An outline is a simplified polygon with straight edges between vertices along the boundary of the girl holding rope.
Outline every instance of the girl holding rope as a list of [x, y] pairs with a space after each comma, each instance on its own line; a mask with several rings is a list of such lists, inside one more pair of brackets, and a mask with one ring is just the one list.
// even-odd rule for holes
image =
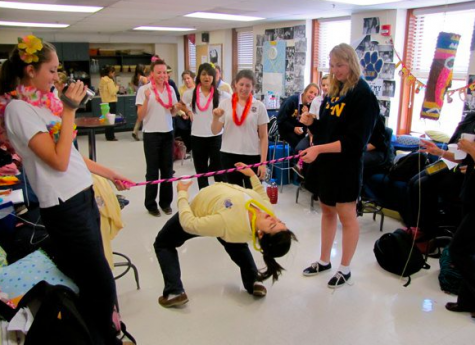
[[54, 83], [58, 81], [58, 71], [59, 61], [54, 46], [32, 35], [23, 38], [2, 66], [0, 77], [0, 135], [6, 126], [8, 139], [16, 151], [22, 158], [28, 179], [39, 200], [41, 217], [52, 241], [54, 249], [53, 258], [59, 269], [72, 278], [79, 288], [80, 292], [78, 305], [91, 335], [91, 344], [100, 345], [133, 344], [117, 339], [112, 326], [112, 316], [116, 295], [116, 289], [113, 276], [104, 254], [100, 229], [100, 218], [93, 191], [91, 172], [102, 176], [113, 182], [118, 190], [122, 190], [133, 183], [115, 172], [89, 159], [82, 157], [72, 143], [76, 135], [74, 120], [76, 110], [86, 94], [86, 86], [81, 82], [71, 83], [66, 91], [62, 90], [61, 101], [50, 91]]

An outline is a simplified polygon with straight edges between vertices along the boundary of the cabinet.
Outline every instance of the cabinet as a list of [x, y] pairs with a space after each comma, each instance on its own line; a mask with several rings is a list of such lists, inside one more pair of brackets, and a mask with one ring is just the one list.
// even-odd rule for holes
[[59, 60], [62, 61], [89, 61], [89, 44], [87, 43], [58, 42], [53, 42], [54, 47], [55, 46]]
[[62, 43], [62, 50], [63, 60], [66, 61], [89, 61], [89, 44], [87, 43]]
[[[55, 46], [59, 61], [62, 63], [64, 72], [70, 77], [71, 73], [74, 79], [83, 81], [85, 85], [91, 86], [89, 59], [89, 43], [74, 42], [53, 42], [54, 47]], [[82, 113], [91, 111], [91, 104], [89, 101], [85, 107], [79, 108], [78, 112]]]
[[117, 72], [133, 72], [130, 70], [124, 70], [122, 66], [136, 66], [137, 64], [150, 65], [151, 61], [151, 55], [141, 54], [143, 55], [111, 55], [113, 56], [102, 55], [90, 56], [90, 58], [98, 61], [100, 70], [106, 65], [121, 66], [121, 70]]
[[[134, 95], [126, 95], [122, 96], [118, 96], [118, 101], [116, 106], [117, 110], [117, 114], [122, 114], [126, 121], [126, 126], [121, 126], [116, 128], [116, 131], [131, 130], [134, 128], [135, 123], [137, 119], [137, 115], [135, 102], [136, 96]], [[91, 116], [96, 117], [101, 116], [100, 105], [101, 101], [100, 97], [97, 97], [92, 100], [92, 112]]]

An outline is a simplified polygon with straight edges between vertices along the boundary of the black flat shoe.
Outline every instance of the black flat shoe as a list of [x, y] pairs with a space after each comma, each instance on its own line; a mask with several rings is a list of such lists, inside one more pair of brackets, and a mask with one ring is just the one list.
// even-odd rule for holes
[[469, 312], [474, 319], [475, 317], [475, 311], [470, 310], [467, 308], [459, 305], [458, 303], [454, 302], [447, 302], [445, 306], [446, 309], [453, 312]]
[[164, 208], [162, 207], [163, 212], [167, 215], [171, 215], [172, 213], [173, 212], [171, 207], [166, 207]]
[[150, 214], [153, 216], [158, 217], [162, 216], [161, 215], [160, 211], [157, 209], [149, 209], [148, 212]]

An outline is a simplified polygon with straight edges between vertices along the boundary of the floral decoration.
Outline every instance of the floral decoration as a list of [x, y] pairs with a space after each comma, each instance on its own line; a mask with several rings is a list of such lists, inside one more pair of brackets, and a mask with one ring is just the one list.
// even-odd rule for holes
[[43, 44], [41, 39], [33, 35], [29, 35], [22, 38], [18, 38], [18, 47], [20, 54], [20, 58], [27, 64], [40, 61], [38, 56], [37, 53], [43, 49]]

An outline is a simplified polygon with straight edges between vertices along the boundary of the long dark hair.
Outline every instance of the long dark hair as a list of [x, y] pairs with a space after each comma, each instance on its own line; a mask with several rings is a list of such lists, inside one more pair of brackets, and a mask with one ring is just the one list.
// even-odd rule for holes
[[101, 69], [100, 74], [101, 77], [109, 76], [109, 73], [113, 71], [115, 71], [115, 67], [111, 65], [106, 65]]
[[134, 75], [132, 79], [132, 84], [138, 87], [139, 83], [139, 80], [141, 76], [145, 76], [145, 66], [142, 64], [137, 64], [136, 66]]
[[196, 75], [195, 84], [195, 88], [193, 92], [192, 105], [192, 109], [195, 114], [196, 112], [196, 89], [199, 87], [200, 83], [200, 77], [202, 72], [205, 72], [213, 77], [213, 81], [212, 86], [213, 87], [215, 91], [213, 95], [213, 109], [217, 108], [219, 104], [219, 100], [220, 94], [216, 87], [216, 71], [211, 64], [207, 63], [202, 63], [199, 67], [198, 71]]
[[298, 241], [295, 235], [291, 230], [277, 232], [273, 235], [266, 233], [259, 240], [263, 255], [263, 258], [266, 265], [266, 270], [258, 272], [258, 280], [263, 281], [271, 277], [272, 277], [273, 282], [277, 281], [284, 268], [278, 264], [275, 258], [284, 256], [290, 249], [292, 240]]
[[39, 70], [40, 66], [44, 63], [50, 61], [52, 52], [56, 52], [55, 47], [50, 43], [43, 41], [43, 48], [35, 53], [38, 58], [37, 62], [26, 63], [21, 59], [18, 47], [16, 46], [10, 54], [9, 58], [2, 64], [0, 74], [0, 95], [10, 92], [16, 89], [24, 75], [25, 69], [28, 65], [32, 65], [35, 70]]

